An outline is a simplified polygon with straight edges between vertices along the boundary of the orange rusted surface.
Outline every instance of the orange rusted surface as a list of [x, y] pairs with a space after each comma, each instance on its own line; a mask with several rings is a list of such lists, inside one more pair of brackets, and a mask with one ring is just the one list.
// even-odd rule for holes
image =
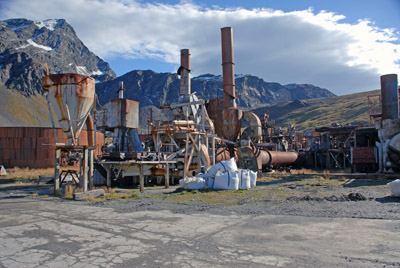
[[216, 133], [221, 137], [228, 140], [232, 141], [236, 141], [241, 128], [243, 112], [240, 110], [234, 107], [223, 109], [223, 98], [215, 98], [210, 101], [207, 107], [207, 111], [209, 115], [209, 117], [213, 120], [215, 128]]
[[224, 103], [224, 108], [232, 107], [236, 107], [235, 98], [236, 98], [235, 89], [234, 66], [233, 42], [233, 35], [231, 27], [226, 27], [221, 29], [221, 35], [222, 57], [223, 79]]
[[[55, 155], [53, 146], [48, 146], [43, 144], [56, 144], [53, 128], [31, 127], [0, 127], [0, 164], [4, 165], [7, 168], [16, 167], [43, 168], [54, 167], [54, 159]], [[104, 139], [104, 135], [98, 131], [96, 134], [96, 145], [95, 156], [101, 155], [101, 149]], [[68, 139], [62, 129], [55, 129], [60, 143], [67, 143]], [[78, 145], [88, 145], [87, 130], [82, 130], [79, 140]]]
[[191, 69], [190, 56], [190, 49], [182, 49], [181, 52], [181, 67], [186, 68], [184, 69], [189, 70]]

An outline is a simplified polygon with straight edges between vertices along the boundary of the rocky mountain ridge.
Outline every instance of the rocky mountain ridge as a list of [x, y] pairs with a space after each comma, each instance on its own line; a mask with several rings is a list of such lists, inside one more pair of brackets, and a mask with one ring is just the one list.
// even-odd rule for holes
[[[139, 101], [141, 106], [153, 105], [157, 107], [170, 103], [176, 102], [179, 96], [179, 75], [170, 73], [159, 73], [149, 70], [136, 70], [128, 73], [115, 79], [97, 84], [96, 89], [100, 102], [104, 104], [111, 99], [118, 98], [119, 83], [122, 81], [126, 90], [124, 94], [125, 98]], [[336, 96], [328, 90], [307, 84], [301, 85], [296, 84], [284, 85], [277, 83], [266, 82], [262, 79], [258, 77], [250, 75], [237, 75], [235, 79], [238, 106], [245, 108], [255, 108], [267, 105], [272, 105], [277, 103], [299, 99], [326, 98]], [[210, 74], [206, 74], [192, 78], [191, 83], [191, 91], [196, 93], [198, 97], [207, 101], [223, 94], [222, 87], [222, 76], [218, 76]]]
[[72, 26], [62, 19], [55, 19], [36, 22], [25, 19], [9, 19], [11, 20], [0, 21], [0, 83], [11, 89], [19, 90], [23, 95], [28, 96], [42, 93], [41, 84], [42, 77], [46, 75], [46, 63], [50, 73], [79, 73], [94, 77], [98, 82], [110, 80], [116, 77], [115, 73], [111, 69], [109, 65], [89, 50], [77, 36]]

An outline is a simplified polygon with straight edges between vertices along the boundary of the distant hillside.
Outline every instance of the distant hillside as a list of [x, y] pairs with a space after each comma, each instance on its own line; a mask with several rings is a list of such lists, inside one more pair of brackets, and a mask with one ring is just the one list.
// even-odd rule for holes
[[302, 130], [313, 129], [318, 127], [329, 126], [333, 123], [348, 124], [369, 124], [369, 116], [367, 98], [368, 95], [380, 94], [380, 90], [374, 90], [376, 91], [371, 91], [335, 97], [305, 100], [298, 100], [276, 104], [276, 105], [251, 110], [261, 117], [265, 113], [269, 113], [271, 119], [275, 120], [278, 126], [285, 127], [289, 124], [295, 125], [298, 130]]
[[41, 95], [35, 95], [30, 97], [26, 97], [20, 94], [18, 91], [5, 89], [4, 85], [0, 85], [0, 122], [1, 122], [0, 126], [4, 127], [19, 126], [30, 126], [51, 127], [51, 122], [47, 102], [45, 97]]

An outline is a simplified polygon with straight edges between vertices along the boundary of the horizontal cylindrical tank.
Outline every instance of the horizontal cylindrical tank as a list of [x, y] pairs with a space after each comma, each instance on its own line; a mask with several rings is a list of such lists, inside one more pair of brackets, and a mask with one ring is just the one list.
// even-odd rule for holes
[[269, 151], [265, 150], [260, 150], [258, 155], [256, 155], [259, 168], [262, 167], [270, 167], [287, 165], [295, 163], [298, 158], [298, 153], [294, 152]]

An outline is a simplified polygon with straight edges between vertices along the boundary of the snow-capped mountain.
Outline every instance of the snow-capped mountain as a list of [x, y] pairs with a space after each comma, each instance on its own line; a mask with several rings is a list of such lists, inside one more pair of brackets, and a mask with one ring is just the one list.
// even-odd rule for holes
[[108, 64], [89, 50], [77, 36], [73, 28], [64, 19], [54, 19], [36, 22], [25, 19], [9, 19], [11, 20], [0, 21], [0, 83], [11, 89], [15, 89], [28, 96], [42, 92], [41, 85], [41, 79], [46, 73], [46, 69], [45, 64], [47, 64], [50, 73], [65, 73], [69, 72], [78, 73], [94, 77], [99, 82], [107, 81], [112, 79], [116, 76]]

